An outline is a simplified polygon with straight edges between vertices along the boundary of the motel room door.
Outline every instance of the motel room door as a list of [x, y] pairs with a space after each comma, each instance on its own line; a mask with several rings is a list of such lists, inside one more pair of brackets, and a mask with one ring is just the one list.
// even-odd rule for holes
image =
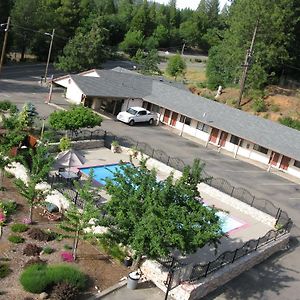
[[273, 151], [272, 150], [271, 156], [269, 162], [269, 164], [274, 165], [272, 166], [277, 166], [280, 155], [280, 154]]
[[170, 110], [168, 110], [166, 109], [164, 113], [163, 122], [167, 124], [168, 124], [170, 116]]
[[219, 129], [213, 128], [210, 135], [209, 140], [210, 142], [215, 143], [216, 143], [219, 132]]
[[220, 137], [220, 139], [218, 145], [221, 147], [223, 147], [225, 144], [228, 134], [227, 132], [222, 131]]
[[175, 127], [178, 116], [178, 113], [174, 112], [172, 114], [171, 120], [171, 124], [170, 125], [174, 127]]
[[291, 158], [284, 156], [283, 156], [281, 161], [280, 164], [279, 168], [285, 170], [287, 170], [289, 165], [289, 163], [291, 159]]

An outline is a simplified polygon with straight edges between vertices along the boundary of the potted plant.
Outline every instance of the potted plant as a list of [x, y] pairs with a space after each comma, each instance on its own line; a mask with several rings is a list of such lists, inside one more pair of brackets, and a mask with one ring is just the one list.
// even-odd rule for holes
[[129, 155], [130, 155], [135, 158], [137, 157], [139, 151], [137, 147], [136, 146], [132, 146], [129, 151]]
[[113, 142], [112, 140], [111, 147], [111, 151], [114, 153], [120, 152], [120, 146], [118, 141], [114, 140]]

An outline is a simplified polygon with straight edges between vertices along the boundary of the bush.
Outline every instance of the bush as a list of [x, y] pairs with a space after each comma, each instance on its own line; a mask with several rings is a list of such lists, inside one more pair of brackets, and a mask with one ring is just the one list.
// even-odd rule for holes
[[62, 252], [61, 255], [62, 260], [66, 262], [73, 262], [74, 260], [72, 253], [70, 252], [64, 251], [66, 252]]
[[53, 299], [58, 300], [71, 300], [76, 299], [76, 298], [78, 294], [78, 289], [74, 286], [71, 284], [67, 282], [61, 282], [54, 286], [53, 291], [51, 295]]
[[42, 264], [33, 264], [25, 269], [22, 273], [20, 278], [20, 282], [25, 290], [32, 293], [41, 293], [45, 291], [50, 284], [50, 283], [47, 277], [47, 269], [46, 265]]
[[26, 240], [22, 237], [17, 235], [10, 235], [8, 238], [8, 240], [12, 243], [17, 244], [22, 243]]
[[49, 234], [39, 228], [31, 228], [28, 232], [28, 236], [33, 239], [41, 241], [49, 241], [50, 239], [50, 238]]
[[63, 248], [66, 250], [71, 250], [72, 248], [73, 247], [67, 244], [64, 244]]
[[71, 148], [71, 142], [70, 138], [66, 137], [63, 137], [60, 139], [59, 148], [61, 151], [65, 151]]
[[4, 278], [8, 276], [11, 272], [11, 269], [10, 269], [8, 264], [0, 264], [0, 278]]
[[24, 255], [29, 256], [39, 256], [39, 255], [42, 250], [43, 249], [35, 244], [27, 244], [24, 249], [23, 252]]
[[16, 105], [7, 100], [3, 100], [5, 101], [0, 101], [0, 110], [5, 111], [11, 110], [9, 111], [13, 113], [17, 112], [17, 110], [18, 110]]
[[86, 275], [84, 274], [76, 268], [70, 266], [64, 265], [58, 265], [48, 266], [40, 264], [35, 264], [25, 269], [21, 275], [20, 282], [25, 290], [32, 293], [41, 293], [57, 284], [62, 282], [66, 282], [77, 288], [79, 290], [83, 290], [86, 288], [87, 280]]
[[24, 232], [28, 230], [29, 227], [25, 224], [19, 223], [15, 223], [17, 224], [13, 224], [11, 227], [11, 231], [16, 233], [20, 232]]
[[49, 254], [50, 254], [54, 252], [54, 249], [48, 246], [44, 247], [42, 251], [44, 252], [42, 253]]
[[272, 112], [279, 112], [280, 110], [280, 109], [279, 105], [275, 104], [271, 104], [271, 107], [270, 108]]
[[24, 268], [26, 268], [35, 264], [37, 264], [46, 265], [47, 263], [47, 261], [46, 260], [42, 260], [39, 256], [35, 257], [34, 257], [30, 259], [25, 263]]
[[15, 211], [16, 213], [17, 207], [17, 203], [15, 201], [9, 200], [7, 201], [0, 201], [0, 208], [6, 212], [6, 216], [8, 217], [12, 215]]
[[252, 105], [252, 109], [256, 112], [264, 112], [266, 111], [266, 107], [265, 103], [263, 99], [255, 99], [253, 104]]

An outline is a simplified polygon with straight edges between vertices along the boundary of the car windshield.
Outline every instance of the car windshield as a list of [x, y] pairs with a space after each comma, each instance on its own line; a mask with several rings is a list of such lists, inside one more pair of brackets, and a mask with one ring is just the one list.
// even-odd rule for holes
[[134, 115], [138, 112], [132, 108], [128, 108], [126, 112], [130, 114]]

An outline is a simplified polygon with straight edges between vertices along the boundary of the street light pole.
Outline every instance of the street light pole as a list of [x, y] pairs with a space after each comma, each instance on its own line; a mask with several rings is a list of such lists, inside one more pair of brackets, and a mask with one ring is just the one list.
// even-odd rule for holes
[[44, 80], [46, 83], [48, 70], [51, 54], [53, 42], [55, 30], [54, 28], [52, 31], [52, 34], [46, 33], [44, 34], [47, 35], [51, 36], [51, 39], [49, 49], [47, 61], [45, 72]]
[[9, 16], [6, 24], [4, 39], [2, 50], [0, 62], [0, 72], [1, 72], [3, 64], [5, 53], [7, 41], [8, 36], [8, 32], [10, 24], [10, 18]]

